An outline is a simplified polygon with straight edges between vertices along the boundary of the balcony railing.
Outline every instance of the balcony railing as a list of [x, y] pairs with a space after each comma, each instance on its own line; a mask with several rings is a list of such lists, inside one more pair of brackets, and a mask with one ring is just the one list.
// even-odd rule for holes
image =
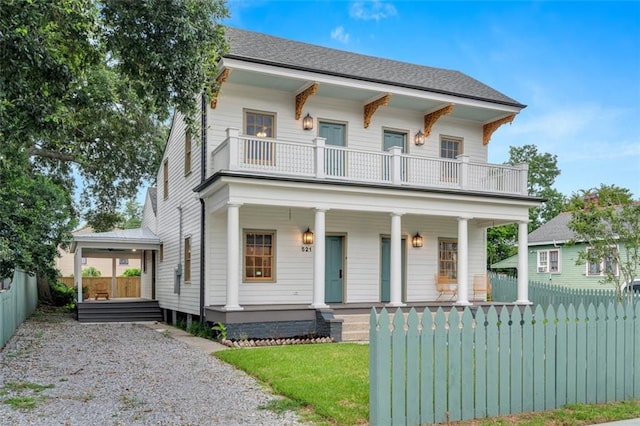
[[470, 162], [468, 156], [462, 155], [455, 159], [429, 158], [403, 154], [398, 146], [386, 152], [376, 152], [350, 149], [336, 146], [326, 145], [324, 138], [315, 138], [311, 144], [290, 141], [266, 139], [252, 136], [240, 136], [238, 129], [227, 129], [227, 139], [213, 152], [212, 164], [214, 173], [222, 170], [254, 172], [261, 174], [267, 174], [349, 181], [354, 182], [384, 184], [431, 188], [454, 189], [483, 192], [519, 195], [527, 195], [527, 182], [528, 168], [527, 164], [512, 166]]

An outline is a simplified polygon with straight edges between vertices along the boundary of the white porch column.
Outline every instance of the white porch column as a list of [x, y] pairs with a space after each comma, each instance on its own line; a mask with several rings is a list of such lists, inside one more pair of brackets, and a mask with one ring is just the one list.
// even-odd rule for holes
[[239, 304], [239, 291], [240, 251], [239, 209], [241, 204], [235, 204], [229, 203], [227, 210], [227, 278], [226, 301], [225, 309], [229, 311], [243, 309]]
[[325, 304], [325, 215], [326, 209], [315, 209], [314, 240], [314, 265], [313, 288], [313, 293], [312, 308], [325, 308], [329, 306]]
[[402, 242], [401, 227], [401, 213], [395, 212], [391, 214], [391, 236], [390, 247], [391, 251], [390, 256], [390, 301], [389, 306], [405, 306], [402, 302], [402, 265], [401, 246]]
[[75, 284], [77, 287], [77, 301], [83, 301], [82, 296], [83, 298], [82, 281], [82, 269], [81, 271], [82, 263], [82, 248], [77, 244], [76, 249], [74, 256], [74, 276]]
[[517, 297], [516, 304], [529, 305], [533, 303], [528, 299], [528, 221], [522, 221], [518, 223], [518, 259], [517, 282]]
[[456, 305], [471, 305], [468, 299], [468, 218], [462, 217], [458, 217], [458, 224], [457, 263], [457, 274], [458, 288]]

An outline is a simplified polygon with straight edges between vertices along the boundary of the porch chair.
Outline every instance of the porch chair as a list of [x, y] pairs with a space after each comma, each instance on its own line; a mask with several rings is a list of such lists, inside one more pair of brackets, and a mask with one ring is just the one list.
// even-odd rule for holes
[[95, 300], [99, 300], [99, 297], [103, 297], [107, 300], [109, 300], [109, 292], [107, 288], [107, 283], [101, 282], [103, 283], [97, 283], [95, 286]]
[[[473, 300], [477, 300], [475, 295], [483, 295], [486, 297], [488, 293], [490, 285], [489, 277], [485, 274], [477, 274], [473, 276]], [[484, 296], [483, 298], [480, 300], [484, 300]]]
[[454, 279], [449, 278], [445, 276], [442, 276], [436, 273], [435, 278], [436, 289], [440, 293], [436, 300], [441, 299], [439, 298], [446, 294], [450, 295], [450, 300], [457, 296], [457, 284]]

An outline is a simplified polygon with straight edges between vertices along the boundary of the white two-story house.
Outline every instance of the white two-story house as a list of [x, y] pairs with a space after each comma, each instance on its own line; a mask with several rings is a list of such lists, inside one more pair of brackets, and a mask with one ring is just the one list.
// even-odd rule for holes
[[[157, 176], [157, 215], [145, 214], [145, 226], [155, 230], [161, 243], [155, 274], [155, 296], [167, 314], [205, 316], [208, 321], [226, 323], [229, 332], [251, 337], [319, 333], [336, 309], [415, 305], [442, 299], [435, 282], [442, 277], [456, 289], [452, 303], [470, 305], [472, 276], [485, 273], [487, 227], [518, 222], [523, 265], [526, 259], [528, 209], [540, 202], [527, 194], [527, 165], [487, 164], [491, 136], [503, 123], [510, 123], [525, 106], [461, 72], [416, 65], [341, 51], [227, 27], [230, 51], [221, 59], [218, 96], [203, 101], [205, 130], [198, 141], [185, 132], [184, 120], [176, 114]], [[518, 303], [528, 303], [526, 274], [520, 275]], [[143, 288], [148, 288], [152, 267], [148, 264], [143, 275]]]

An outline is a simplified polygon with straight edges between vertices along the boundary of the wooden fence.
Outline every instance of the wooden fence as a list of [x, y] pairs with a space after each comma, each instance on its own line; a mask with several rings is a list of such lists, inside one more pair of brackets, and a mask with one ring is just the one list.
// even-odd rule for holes
[[552, 409], [573, 403], [596, 403], [640, 398], [640, 303], [610, 304], [584, 307], [581, 303], [576, 311], [571, 304], [566, 311], [562, 304], [558, 308], [504, 307], [472, 310], [468, 307], [461, 311], [454, 307], [447, 315], [440, 307], [435, 313], [426, 308], [420, 315], [412, 308], [406, 317], [399, 308], [393, 317], [383, 308], [379, 315], [373, 308], [370, 319], [370, 425], [418, 425]]
[[[140, 277], [116, 277], [116, 288], [114, 293], [112, 289], [112, 277], [82, 277], [82, 283], [83, 287], [87, 287], [90, 299], [94, 297], [97, 290], [107, 290], [111, 298], [126, 297], [140, 297], [141, 293], [140, 284]], [[72, 288], [75, 286], [73, 277], [62, 277], [57, 280]]]
[[19, 325], [23, 322], [35, 311], [38, 300], [37, 282], [35, 276], [31, 276], [22, 271], [16, 270], [10, 285], [8, 289], [0, 290], [0, 350], [12, 336]]
[[[535, 305], [539, 305], [546, 309], [549, 306], [554, 306], [574, 304], [575, 307], [581, 303], [587, 306], [590, 304], [597, 306], [601, 303], [605, 305], [616, 300], [616, 294], [615, 290], [611, 288], [593, 289], [587, 289], [571, 288], [563, 286], [533, 281], [529, 281], [528, 291], [529, 293], [529, 300]], [[516, 278], [498, 274], [490, 274], [492, 293], [492, 301], [510, 303], [517, 300], [517, 283]], [[633, 297], [640, 299], [640, 294], [634, 294]]]

